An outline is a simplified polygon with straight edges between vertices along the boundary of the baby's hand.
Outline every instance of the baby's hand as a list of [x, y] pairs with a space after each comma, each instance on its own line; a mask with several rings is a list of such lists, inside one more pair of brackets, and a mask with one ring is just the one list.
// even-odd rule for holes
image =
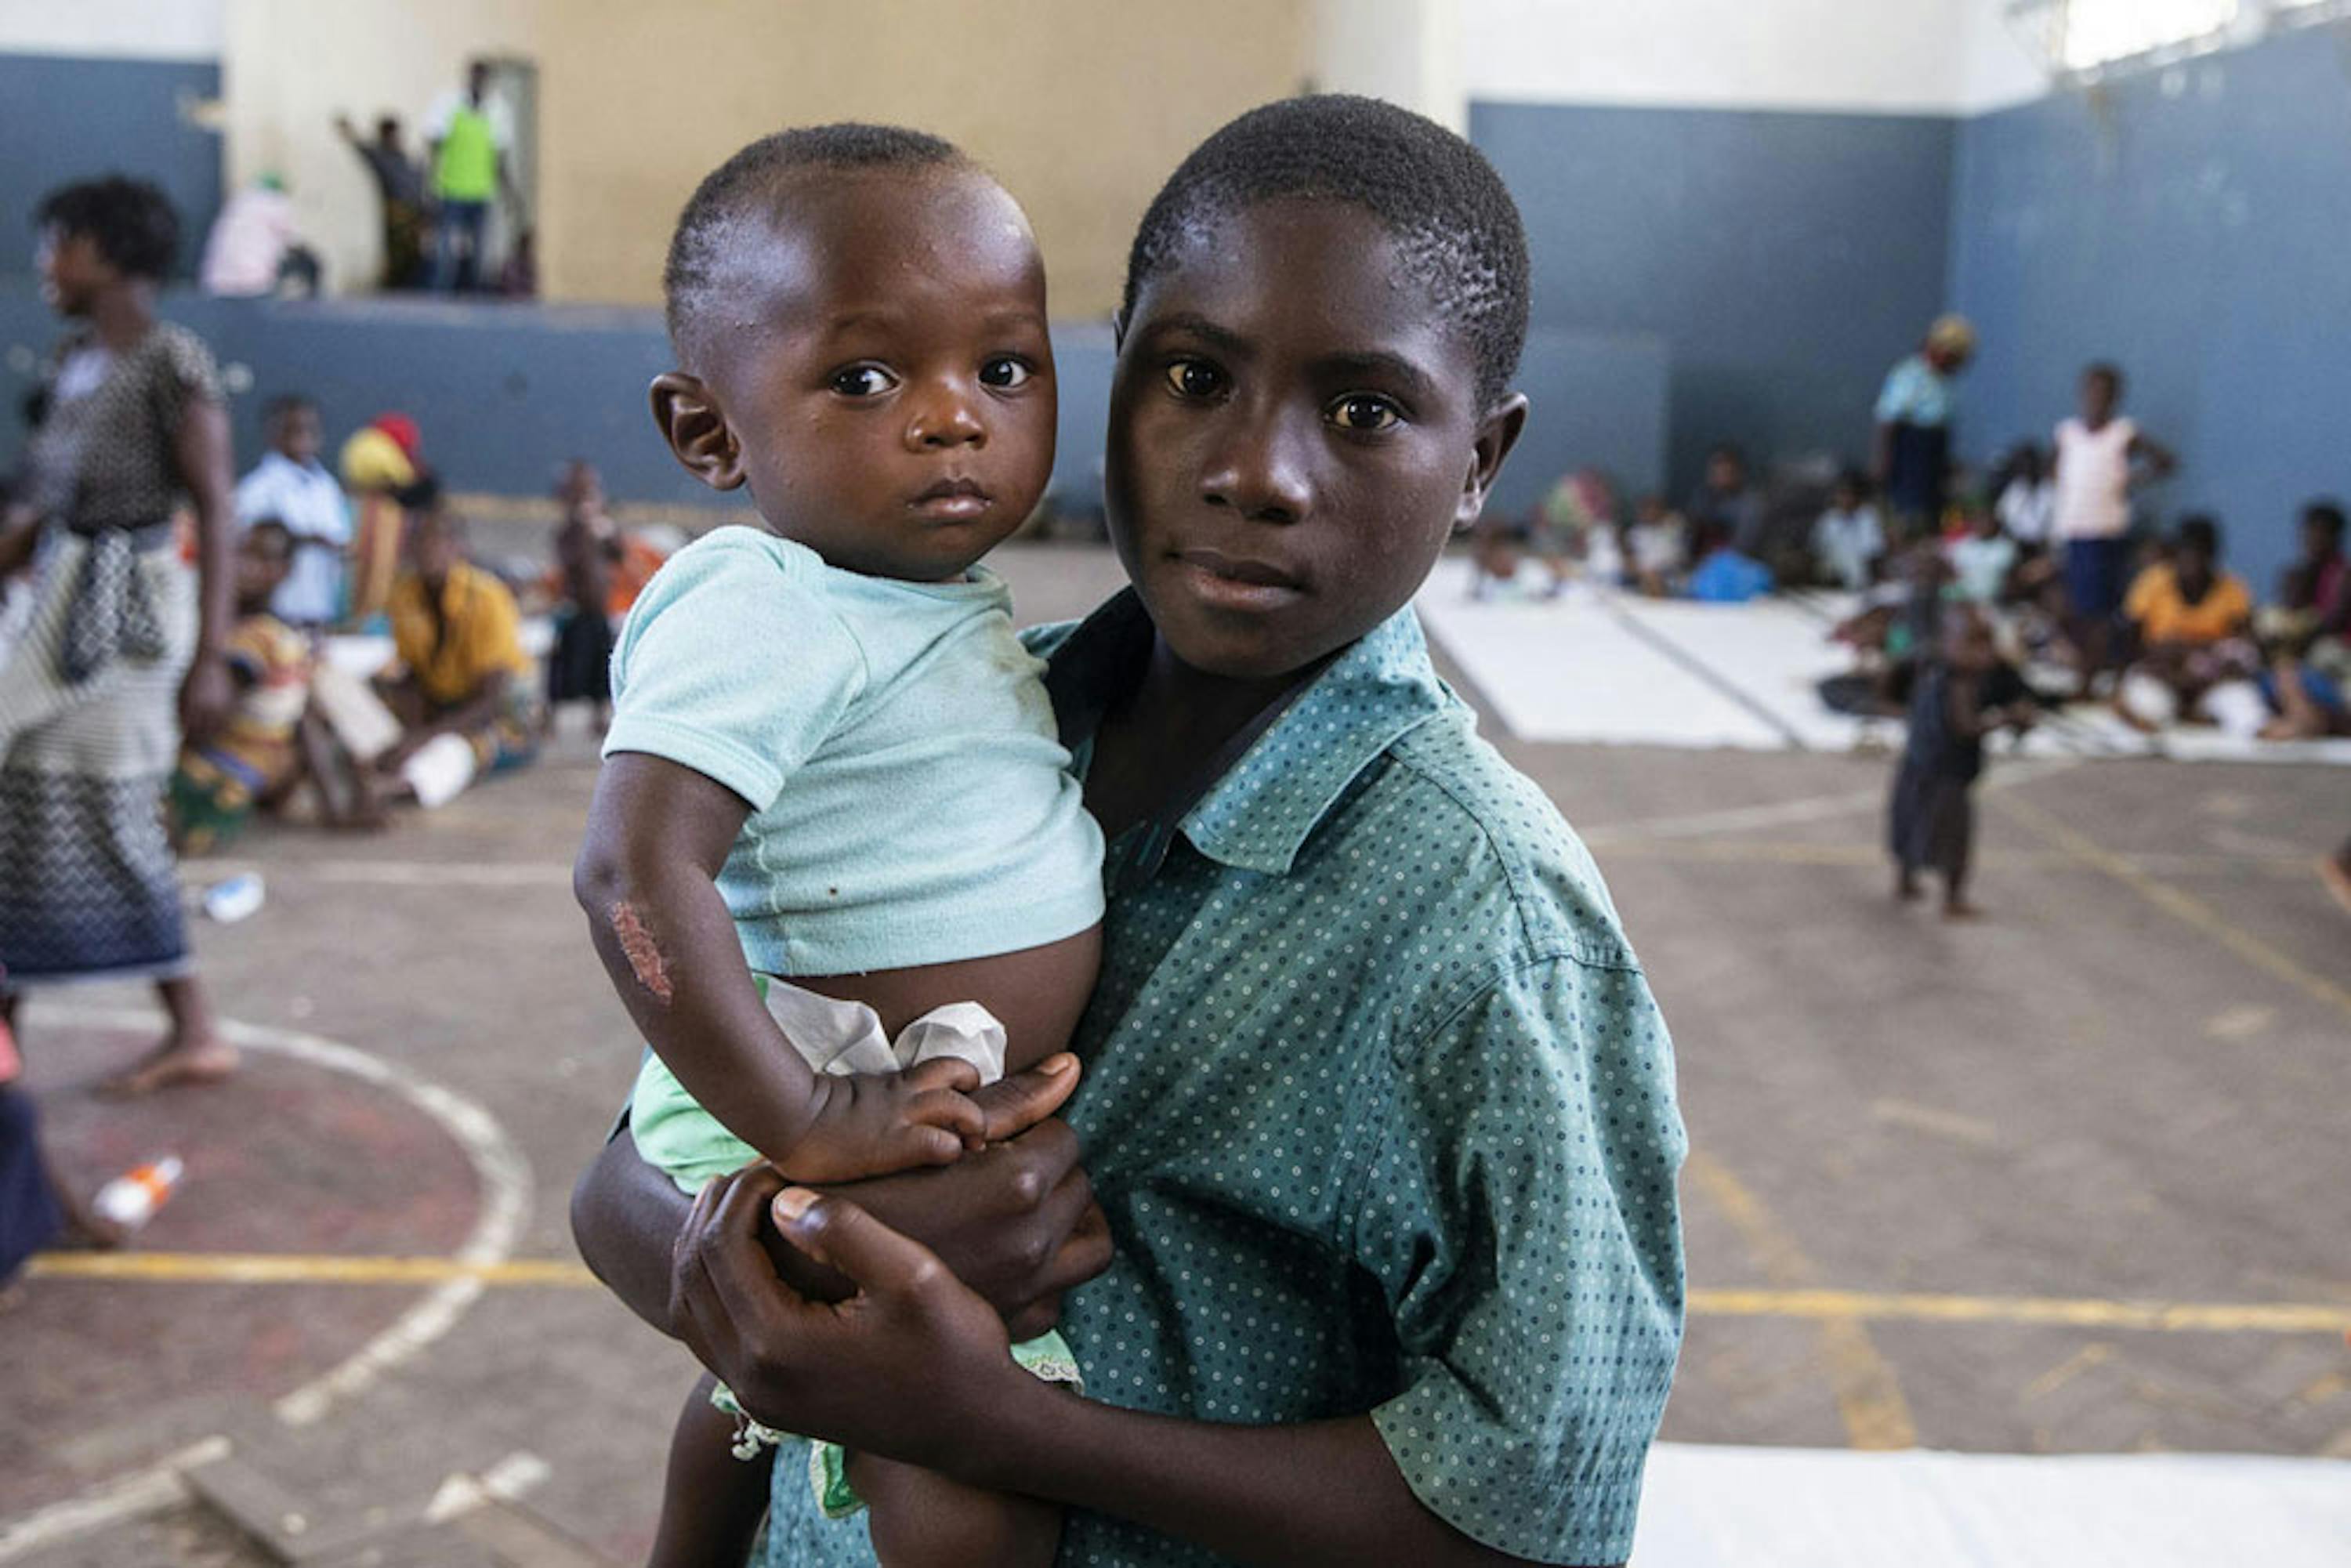
[[778, 1164], [797, 1183], [848, 1182], [916, 1167], [953, 1163], [966, 1149], [982, 1145], [986, 1118], [967, 1094], [980, 1086], [978, 1072], [969, 1062], [942, 1057], [897, 1074], [818, 1075], [818, 1087], [822, 1096], [807, 1128]]

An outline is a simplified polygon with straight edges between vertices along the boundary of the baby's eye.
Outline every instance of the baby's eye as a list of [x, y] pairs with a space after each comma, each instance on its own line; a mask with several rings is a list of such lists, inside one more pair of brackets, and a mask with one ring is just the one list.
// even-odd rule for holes
[[1226, 389], [1227, 380], [1222, 370], [1205, 360], [1186, 358], [1174, 361], [1165, 372], [1168, 387], [1179, 396], [1190, 399], [1214, 398]]
[[836, 372], [831, 380], [831, 389], [843, 395], [852, 397], [870, 397], [881, 394], [897, 384], [896, 380], [888, 371], [874, 365], [855, 365]]
[[1033, 367], [1017, 357], [1006, 355], [990, 359], [981, 366], [980, 378], [983, 384], [997, 390], [1011, 390], [1025, 384], [1034, 374]]
[[1326, 416], [1332, 423], [1343, 429], [1358, 432], [1374, 432], [1387, 429], [1399, 423], [1403, 417], [1401, 409], [1391, 400], [1375, 394], [1353, 393], [1338, 398], [1326, 409]]

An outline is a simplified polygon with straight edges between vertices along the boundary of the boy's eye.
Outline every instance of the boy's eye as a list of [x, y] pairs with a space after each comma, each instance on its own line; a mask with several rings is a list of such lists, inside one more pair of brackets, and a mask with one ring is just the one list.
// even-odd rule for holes
[[1332, 423], [1343, 429], [1359, 432], [1374, 432], [1387, 429], [1401, 422], [1402, 410], [1391, 400], [1375, 394], [1355, 393], [1345, 395], [1334, 401], [1326, 411], [1326, 416]]
[[839, 371], [832, 376], [830, 383], [832, 390], [845, 396], [868, 397], [878, 395], [896, 385], [896, 379], [887, 371], [876, 365], [856, 365]]
[[1025, 384], [1034, 374], [1032, 367], [1020, 359], [1009, 355], [996, 357], [985, 362], [981, 368], [980, 378], [983, 384], [997, 390], [1011, 390]]
[[1218, 368], [1206, 361], [1187, 358], [1176, 360], [1166, 368], [1165, 378], [1169, 388], [1178, 396], [1192, 399], [1214, 398], [1226, 389], [1226, 377]]

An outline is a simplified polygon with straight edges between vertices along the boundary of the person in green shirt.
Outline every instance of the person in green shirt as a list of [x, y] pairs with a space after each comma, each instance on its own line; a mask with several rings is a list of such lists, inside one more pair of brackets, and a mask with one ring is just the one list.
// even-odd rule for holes
[[[1622, 1563], [1679, 1345], [1685, 1289], [1676, 1179], [1685, 1145], [1665, 1024], [1589, 855], [1541, 793], [1475, 734], [1473, 713], [1438, 680], [1409, 602], [1451, 534], [1474, 523], [1527, 415], [1510, 382], [1525, 337], [1529, 263], [1516, 208], [1481, 155], [1431, 121], [1367, 99], [1310, 96], [1254, 110], [1209, 138], [1175, 173], [1142, 221], [1122, 309], [1105, 476], [1110, 529], [1133, 585], [1081, 623], [1030, 633], [1107, 850], [1103, 967], [1075, 1040], [1085, 1082], [1030, 1072], [979, 1092], [992, 1143], [947, 1167], [815, 1192], [756, 1166], [684, 1198], [616, 1134], [574, 1194], [574, 1229], [590, 1265], [647, 1321], [681, 1337], [761, 1422], [1066, 1506], [1063, 1563]], [[778, 1463], [761, 1563], [872, 1564], [864, 1523], [817, 1519], [799, 1453]], [[1058, 1317], [1087, 1371], [1084, 1397], [1051, 1391], [1015, 1368], [1006, 1345]]]
[[431, 287], [436, 292], [471, 292], [480, 286], [485, 226], [492, 204], [509, 188], [506, 159], [514, 137], [505, 104], [487, 96], [489, 68], [483, 60], [470, 64], [464, 94], [446, 93], [434, 106], [427, 120], [428, 162], [435, 216]]

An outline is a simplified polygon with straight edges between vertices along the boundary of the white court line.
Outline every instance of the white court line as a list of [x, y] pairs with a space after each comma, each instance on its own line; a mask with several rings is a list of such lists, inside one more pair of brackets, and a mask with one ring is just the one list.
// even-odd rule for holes
[[233, 1449], [229, 1439], [216, 1435], [180, 1450], [146, 1468], [96, 1487], [77, 1497], [47, 1506], [0, 1528], [0, 1563], [14, 1561], [33, 1552], [93, 1531], [125, 1519], [143, 1516], [185, 1500], [190, 1494], [183, 1477], [183, 1471], [226, 1458]]
[[[500, 1264], [510, 1256], [528, 1219], [531, 1197], [528, 1163], [490, 1113], [478, 1103], [353, 1047], [301, 1031], [223, 1019], [216, 1026], [223, 1038], [235, 1046], [287, 1057], [346, 1074], [399, 1095], [440, 1125], [464, 1150], [481, 1188], [479, 1212], [465, 1242], [452, 1255], [455, 1261], [476, 1265]], [[343, 1363], [282, 1396], [273, 1407], [279, 1420], [296, 1427], [317, 1422], [339, 1401], [360, 1394], [388, 1370], [415, 1354], [451, 1330], [485, 1288], [478, 1275], [444, 1280]], [[153, 1015], [131, 1009], [42, 1009], [45, 1019], [92, 1028], [140, 1030], [153, 1026]]]
[[314, 861], [290, 860], [282, 862], [211, 861], [183, 862], [207, 883], [246, 873], [289, 881], [350, 885], [420, 887], [570, 887], [574, 869], [566, 862], [515, 862]]

